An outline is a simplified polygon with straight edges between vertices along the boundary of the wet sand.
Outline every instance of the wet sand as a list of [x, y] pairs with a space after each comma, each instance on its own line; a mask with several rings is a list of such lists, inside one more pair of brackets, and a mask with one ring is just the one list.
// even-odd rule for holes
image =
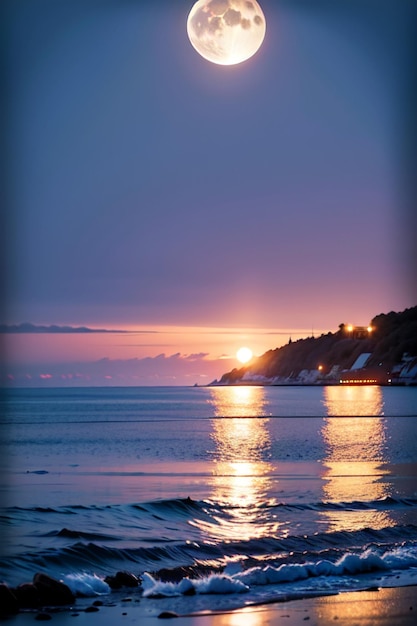
[[[72, 610], [59, 612], [43, 611], [56, 626], [114, 626], [119, 624], [143, 626], [157, 626], [171, 617], [175, 626], [263, 626], [331, 626], [415, 626], [417, 619], [417, 585], [356, 592], [348, 592], [335, 595], [253, 606], [224, 613], [204, 613], [179, 616], [159, 613], [152, 602], [151, 614], [145, 600], [122, 600], [109, 607], [106, 603], [92, 612], [86, 612], [76, 607]], [[3, 621], [11, 626], [27, 626], [40, 618], [38, 612], [30, 612], [8, 617]]]

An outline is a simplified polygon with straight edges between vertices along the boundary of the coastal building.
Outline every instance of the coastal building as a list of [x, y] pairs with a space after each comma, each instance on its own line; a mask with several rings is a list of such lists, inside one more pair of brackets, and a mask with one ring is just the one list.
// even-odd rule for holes
[[341, 384], [356, 385], [387, 385], [391, 383], [390, 373], [386, 371], [382, 366], [378, 368], [367, 368], [345, 371], [340, 374], [339, 383]]
[[350, 369], [342, 371], [340, 374], [339, 380], [340, 384], [359, 384], [364, 385], [375, 384], [382, 385], [391, 383], [390, 374], [384, 367], [378, 367], [368, 368], [366, 366], [370, 359], [372, 353], [367, 352], [365, 353], [361, 353], [355, 361]]
[[356, 326], [350, 324], [344, 325], [343, 329], [347, 336], [353, 339], [365, 339], [370, 338], [374, 328], [370, 325], [366, 326]]

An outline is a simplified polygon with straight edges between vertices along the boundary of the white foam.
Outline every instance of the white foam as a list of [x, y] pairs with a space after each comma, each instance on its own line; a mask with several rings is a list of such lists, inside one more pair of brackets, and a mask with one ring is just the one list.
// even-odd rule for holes
[[[314, 585], [314, 579], [320, 578], [320, 587], [325, 588], [327, 583], [332, 589], [336, 586], [341, 588], [350, 587], [354, 576], [375, 572], [401, 572], [415, 568], [417, 577], [417, 546], [400, 546], [384, 553], [375, 548], [370, 548], [361, 554], [345, 553], [334, 563], [325, 559], [315, 562], [282, 564], [276, 568], [270, 565], [254, 567], [243, 571], [241, 562], [230, 562], [223, 574], [214, 574], [205, 578], [194, 580], [185, 577], [178, 583], [159, 581], [146, 571], [142, 576], [143, 597], [168, 597], [186, 595], [191, 593], [202, 594], [225, 594], [244, 593], [257, 586], [298, 583], [300, 581], [307, 581], [308, 586]], [[111, 593], [110, 586], [97, 576], [82, 572], [69, 574], [63, 577], [64, 582], [68, 585], [75, 595], [88, 597]]]
[[393, 569], [402, 570], [417, 566], [417, 558], [416, 547], [405, 548], [401, 547], [380, 555], [376, 550], [368, 549], [362, 554], [345, 553], [335, 564], [327, 560], [322, 560], [315, 563], [295, 564], [283, 564], [276, 568], [271, 566], [261, 567], [254, 567], [245, 571], [231, 574], [231, 578], [238, 580], [249, 586], [256, 586], [281, 583], [285, 583], [317, 577], [339, 577], [348, 575], [352, 576], [375, 571], [385, 571]]
[[216, 574], [205, 579], [193, 581], [197, 592], [203, 594], [217, 594], [240, 593], [244, 593], [248, 591], [249, 587], [241, 581], [230, 576]]
[[186, 594], [193, 590], [199, 594], [219, 594], [242, 593], [249, 591], [249, 587], [242, 582], [227, 575], [223, 575], [215, 574], [203, 579], [196, 580], [192, 580], [185, 578], [178, 583], [156, 581], [150, 574], [145, 573], [142, 580], [143, 594], [144, 597], [171, 596], [178, 596]]
[[396, 549], [385, 555], [385, 560], [389, 568], [406, 569], [410, 567], [417, 567], [417, 551], [416, 547], [406, 547], [402, 546]]
[[168, 596], [177, 596], [182, 595], [179, 585], [188, 579], [183, 579], [181, 583], [177, 584], [169, 582], [164, 582], [158, 581], [152, 577], [149, 573], [145, 572], [142, 577], [143, 597]]
[[63, 576], [63, 580], [76, 596], [90, 597], [100, 595], [105, 595], [111, 592], [110, 586], [103, 580], [94, 574], [83, 573], [74, 573]]

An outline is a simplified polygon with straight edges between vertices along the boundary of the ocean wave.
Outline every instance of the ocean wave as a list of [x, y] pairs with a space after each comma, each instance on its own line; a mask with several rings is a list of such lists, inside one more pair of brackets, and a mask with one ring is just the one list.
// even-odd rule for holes
[[[146, 572], [143, 578], [143, 596], [148, 597], [165, 597], [198, 594], [217, 594], [240, 593], [248, 592], [254, 587], [285, 584], [317, 578], [336, 579], [349, 576], [351, 586], [352, 578], [364, 574], [412, 569], [416, 569], [415, 574], [417, 578], [417, 545], [411, 546], [400, 546], [382, 553], [375, 548], [371, 548], [360, 554], [344, 553], [337, 561], [333, 562], [327, 559], [321, 559], [314, 562], [285, 563], [275, 567], [270, 565], [253, 567], [245, 570], [239, 565], [236, 573], [236, 562], [230, 567], [226, 567], [224, 573], [219, 574], [215, 573], [203, 578], [193, 580], [186, 577], [175, 583], [162, 581]], [[346, 581], [342, 582], [333, 580], [333, 587], [337, 590], [346, 586]]]
[[[217, 543], [186, 541], [168, 542], [164, 544], [128, 548], [109, 546], [94, 542], [78, 541], [64, 547], [30, 551], [3, 559], [0, 565], [0, 574], [7, 582], [12, 577], [13, 583], [26, 572], [41, 570], [58, 573], [62, 575], [83, 571], [105, 576], [118, 569], [134, 569], [136, 573], [165, 571], [164, 578], [169, 581], [169, 571], [182, 568], [182, 578], [187, 572], [187, 568], [202, 566], [204, 575], [209, 571], [219, 572], [232, 561], [245, 562], [245, 568], [270, 566], [275, 568], [297, 566], [304, 562], [316, 563], [323, 562], [335, 564], [347, 554], [351, 560], [358, 557], [368, 549], [375, 555], [382, 551], [393, 558], [397, 548], [409, 567], [417, 567], [417, 561], [412, 563], [406, 550], [415, 550], [417, 545], [417, 527], [411, 525], [384, 528], [379, 530], [368, 528], [353, 532], [342, 531], [304, 536], [293, 535], [282, 539], [271, 537], [251, 539], [246, 541], [226, 541]], [[389, 561], [386, 555], [385, 560], [390, 567], [399, 566], [397, 562]]]
[[63, 576], [63, 582], [68, 585], [75, 596], [82, 597], [91, 597], [110, 594], [111, 590], [110, 586], [101, 578], [95, 574], [90, 574], [83, 572], [77, 572]]
[[330, 501], [322, 501], [315, 503], [303, 503], [299, 504], [283, 503], [278, 503], [274, 505], [264, 505], [273, 508], [291, 510], [314, 510], [318, 511], [337, 510], [350, 510], [348, 511], [373, 509], [378, 510], [395, 509], [405, 507], [417, 507], [417, 498], [401, 498], [390, 496], [379, 499], [367, 501], [360, 500], [347, 502], [347, 501], [336, 502]]
[[152, 500], [147, 502], [126, 504], [87, 505], [83, 504], [76, 504], [58, 507], [22, 507], [18, 506], [8, 507], [4, 509], [6, 513], [9, 517], [26, 515], [29, 516], [34, 513], [55, 514], [64, 515], [76, 514], [80, 512], [105, 512], [128, 511], [130, 515], [133, 512], [166, 511], [170, 513], [187, 513], [191, 510], [200, 509], [205, 503], [188, 498], [173, 498], [175, 499], [157, 500]]
[[[214, 514], [216, 518], [220, 514], [226, 515], [230, 512], [243, 507], [207, 500], [194, 500], [189, 497], [160, 500], [137, 503], [111, 505], [85, 505], [81, 504], [58, 507], [9, 507], [5, 509], [5, 515], [1, 516], [11, 520], [15, 517], [18, 519], [25, 515], [29, 520], [31, 514], [77, 515], [81, 512], [96, 513], [105, 513], [109, 516], [115, 513], [121, 513], [132, 518], [146, 514], [166, 516], [170, 519], [187, 516], [191, 513]], [[348, 511], [363, 510], [387, 510], [403, 508], [417, 508], [417, 498], [406, 498], [388, 496], [382, 499], [346, 501], [337, 502], [331, 501], [323, 501], [299, 503], [289, 502], [262, 502], [257, 505], [251, 505], [251, 508], [262, 510], [309, 511], [323, 511], [344, 510]]]
[[249, 591], [249, 586], [239, 580], [223, 574], [213, 574], [205, 578], [192, 580], [188, 578], [183, 578], [179, 583], [163, 582], [156, 579], [148, 573], [146, 571], [142, 577], [143, 597], [162, 597], [184, 595], [191, 595], [191, 593], [210, 594], [219, 594], [242, 593]]
[[345, 553], [335, 562], [328, 559], [320, 559], [314, 562], [281, 564], [278, 568], [270, 565], [264, 567], [255, 567], [231, 576], [249, 586], [256, 585], [264, 585], [283, 582], [291, 582], [312, 577], [331, 576], [357, 575], [370, 572], [412, 568], [417, 567], [417, 545], [409, 545], [407, 546], [400, 546], [382, 553], [377, 548], [369, 548], [362, 553], [358, 554], [350, 552]]
[[61, 530], [56, 531], [52, 531], [39, 535], [45, 537], [60, 537], [74, 539], [83, 539], [91, 541], [119, 541], [120, 539], [118, 536], [105, 533], [91, 532], [70, 529], [66, 528], [62, 528]]
[[[240, 562], [246, 571], [256, 567], [260, 578], [267, 575], [261, 572], [266, 567], [282, 572], [276, 576], [304, 571], [307, 562], [311, 567], [324, 568], [326, 563], [331, 563], [333, 568], [345, 557], [344, 565], [359, 558], [358, 568], [372, 562], [363, 559], [363, 554], [369, 549], [373, 555], [392, 554], [398, 549], [408, 567], [415, 567], [405, 549], [413, 551], [417, 543], [417, 525], [406, 524], [407, 516], [401, 513], [400, 518], [405, 518], [405, 523], [378, 528], [366, 527], [355, 530], [345, 530], [297, 533], [297, 524], [293, 522], [301, 512], [304, 518], [310, 517], [310, 511], [355, 511], [366, 509], [379, 511], [392, 510], [414, 510], [417, 506], [417, 498], [388, 497], [376, 500], [343, 502], [264, 502], [253, 508], [265, 515], [261, 522], [275, 517], [278, 511], [286, 511], [287, 529], [292, 529], [292, 533], [278, 536], [273, 526], [261, 536], [255, 536], [242, 539], [229, 539], [227, 533], [229, 519], [233, 522], [237, 507], [210, 500], [194, 500], [190, 498], [177, 498], [116, 505], [90, 505], [80, 504], [58, 507], [11, 507], [4, 509], [0, 522], [4, 529], [25, 529], [24, 540], [19, 541], [0, 562], [0, 577], [11, 584], [18, 584], [28, 579], [28, 573], [41, 570], [60, 577], [84, 573], [102, 578], [119, 570], [129, 570], [140, 576], [145, 572], [162, 582], [177, 584], [185, 578], [204, 578], [229, 572], [231, 562]], [[391, 568], [400, 566], [386, 556], [382, 560]], [[218, 536], [210, 530], [222, 527], [222, 531]], [[241, 583], [246, 584], [242, 571]]]

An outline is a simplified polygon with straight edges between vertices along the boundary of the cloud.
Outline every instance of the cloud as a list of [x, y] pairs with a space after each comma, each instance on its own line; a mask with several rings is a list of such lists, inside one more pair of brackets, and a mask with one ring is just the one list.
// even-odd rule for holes
[[210, 353], [201, 352], [200, 353], [192, 354], [188, 355], [186, 358], [187, 360], [192, 361], [197, 361], [206, 358], [209, 354]]
[[[4, 324], [0, 324], [0, 334], [31, 333], [51, 333], [60, 334], [73, 333], [77, 334], [88, 333], [129, 333], [134, 331], [110, 329], [94, 329], [87, 327], [58, 326], [56, 325], [37, 325], [30, 323], [23, 323], [12, 325]], [[143, 332], [153, 332], [151, 331], [140, 331]]]
[[224, 360], [214, 360], [208, 359], [208, 353], [202, 353], [186, 354], [176, 353], [169, 355], [162, 353], [154, 357], [123, 359], [111, 359], [106, 357], [95, 361], [71, 363], [63, 363], [49, 364], [46, 370], [45, 365], [3, 365], [0, 370], [0, 386], [39, 387], [46, 386], [50, 387], [81, 386], [101, 386], [105, 385], [122, 386], [183, 385], [207, 384], [220, 377], [228, 368]]

